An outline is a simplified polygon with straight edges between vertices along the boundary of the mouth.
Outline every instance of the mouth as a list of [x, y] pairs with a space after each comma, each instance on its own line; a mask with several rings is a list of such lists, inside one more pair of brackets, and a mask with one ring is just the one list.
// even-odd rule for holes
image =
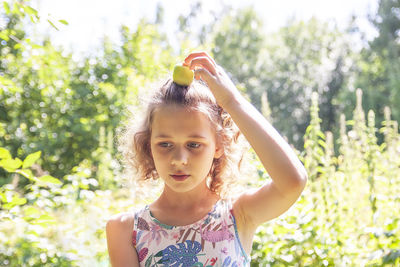
[[174, 180], [179, 181], [183, 181], [187, 179], [190, 175], [170, 175]]

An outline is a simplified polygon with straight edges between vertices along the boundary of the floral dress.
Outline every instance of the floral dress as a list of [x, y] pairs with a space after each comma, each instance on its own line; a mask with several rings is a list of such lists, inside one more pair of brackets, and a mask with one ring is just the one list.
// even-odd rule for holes
[[243, 248], [240, 242], [237, 230], [235, 219], [232, 212], [232, 202], [228, 200], [219, 200], [214, 206], [212, 210], [202, 219], [192, 224], [184, 226], [171, 226], [163, 224], [156, 219], [151, 213], [148, 206], [135, 213], [135, 220], [133, 232], [133, 243], [137, 252], [140, 266], [166, 266], [187, 267], [198, 266], [239, 267], [250, 266], [250, 260]]

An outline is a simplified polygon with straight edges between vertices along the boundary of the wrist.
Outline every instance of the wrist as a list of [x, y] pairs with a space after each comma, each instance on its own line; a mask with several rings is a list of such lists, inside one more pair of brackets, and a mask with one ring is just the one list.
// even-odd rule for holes
[[220, 105], [224, 110], [228, 112], [234, 108], [238, 108], [237, 107], [245, 102], [247, 102], [245, 98], [241, 94], [240, 92], [236, 92], [236, 93], [223, 103]]

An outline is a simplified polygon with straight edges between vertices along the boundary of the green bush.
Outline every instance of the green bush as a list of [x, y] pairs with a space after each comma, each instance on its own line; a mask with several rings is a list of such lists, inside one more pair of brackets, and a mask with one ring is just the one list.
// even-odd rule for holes
[[[27, 38], [22, 23], [28, 17], [33, 24], [40, 20], [38, 13], [24, 1], [3, 1], [1, 16], [7, 17], [7, 26], [0, 30], [0, 247], [0, 266], [109, 266], [104, 232], [106, 221], [111, 215], [151, 201], [148, 197], [136, 204], [135, 191], [121, 178], [121, 167], [117, 163], [114, 145], [115, 128], [124, 118], [127, 105], [138, 105], [138, 98], [149, 83], [168, 73], [177, 58], [165, 37], [153, 24], [141, 21], [135, 31], [121, 26], [123, 44], [118, 48], [106, 39], [101, 56], [83, 59], [81, 63], [72, 60], [72, 56], [56, 49], [48, 39], [38, 45]], [[333, 134], [322, 130], [317, 93], [312, 95], [311, 119], [304, 136], [304, 150], [297, 152], [309, 173], [309, 183], [297, 203], [285, 214], [259, 227], [253, 243], [252, 266], [400, 266], [400, 139], [397, 122], [391, 119], [390, 108], [385, 108], [385, 119], [379, 129], [375, 124], [374, 110], [365, 115], [362, 106], [362, 92], [358, 90], [356, 96], [357, 102], [352, 119], [341, 116], [340, 137], [334, 141]], [[269, 176], [258, 161], [253, 161], [259, 178], [253, 185], [262, 185]], [[265, 88], [251, 78], [258, 73], [252, 73], [248, 80], [257, 90]], [[183, 55], [194, 49], [183, 42], [181, 49]], [[290, 69], [285, 75], [292, 78], [292, 65], [284, 62]], [[353, 108], [345, 99], [341, 102], [348, 110]], [[315, 51], [307, 49], [303, 51], [315, 56]], [[383, 136], [385, 141], [378, 143], [377, 136]], [[223, 51], [229, 59], [233, 58], [228, 51]], [[367, 67], [377, 69], [375, 62]], [[284, 90], [300, 89], [304, 87], [298, 86]], [[373, 83], [373, 93], [379, 94]], [[301, 98], [291, 97], [306, 104]], [[48, 22], [55, 27], [57, 22]]]
[[[331, 132], [323, 133], [319, 127], [318, 108], [318, 95], [314, 94], [311, 110], [311, 123], [305, 135], [305, 150], [299, 154], [309, 173], [309, 183], [298, 201], [286, 214], [259, 227], [253, 243], [252, 266], [393, 266], [400, 263], [400, 216], [398, 212], [400, 201], [400, 183], [398, 177], [400, 170], [400, 137], [397, 131], [397, 122], [390, 120], [390, 110], [386, 109], [387, 119], [379, 130], [385, 135], [385, 142], [380, 145], [376, 144], [374, 117], [371, 110], [366, 120], [361, 107], [361, 91], [358, 91], [359, 104], [354, 111], [354, 119], [346, 121], [342, 116], [341, 138], [337, 142], [341, 154], [334, 156], [334, 145]], [[86, 160], [74, 168], [71, 174], [62, 178], [63, 182], [47, 174], [37, 178], [29, 168], [40, 158], [40, 151], [29, 155], [23, 160], [12, 157], [8, 150], [0, 147], [0, 167], [15, 176], [12, 182], [1, 187], [0, 236], [3, 241], [0, 246], [0, 263], [5, 266], [109, 266], [105, 240], [105, 223], [110, 214], [130, 210], [134, 204], [139, 205], [145, 203], [133, 203], [131, 189], [100, 190], [91, 170], [92, 162]], [[13, 185], [20, 177], [30, 181], [23, 191]], [[268, 175], [259, 168], [259, 180], [254, 183], [262, 183]], [[258, 167], [262, 166], [257, 162], [253, 162]]]
[[342, 115], [341, 128], [341, 136], [337, 143], [340, 153], [336, 158], [334, 154], [334, 145], [331, 132], [324, 134], [320, 128], [321, 121], [318, 116], [318, 95], [314, 94], [311, 110], [311, 122], [305, 134], [305, 147], [301, 156], [309, 175], [309, 182], [299, 201], [284, 215], [261, 226], [253, 243], [253, 266], [394, 266], [400, 264], [400, 213], [400, 183], [399, 179], [400, 167], [400, 136], [397, 131], [397, 122], [390, 120], [389, 108], [386, 109], [386, 119], [379, 131], [385, 135], [385, 143], [378, 145], [373, 111], [369, 111], [367, 121], [361, 106], [362, 91], [358, 89], [357, 94], [358, 103], [354, 111], [353, 120], [346, 121]]

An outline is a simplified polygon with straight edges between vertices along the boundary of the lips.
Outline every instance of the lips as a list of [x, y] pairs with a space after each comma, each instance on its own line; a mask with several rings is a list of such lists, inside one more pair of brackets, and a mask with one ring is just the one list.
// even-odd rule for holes
[[179, 181], [183, 181], [187, 179], [190, 175], [186, 175], [185, 174], [181, 175], [170, 175], [174, 180]]

